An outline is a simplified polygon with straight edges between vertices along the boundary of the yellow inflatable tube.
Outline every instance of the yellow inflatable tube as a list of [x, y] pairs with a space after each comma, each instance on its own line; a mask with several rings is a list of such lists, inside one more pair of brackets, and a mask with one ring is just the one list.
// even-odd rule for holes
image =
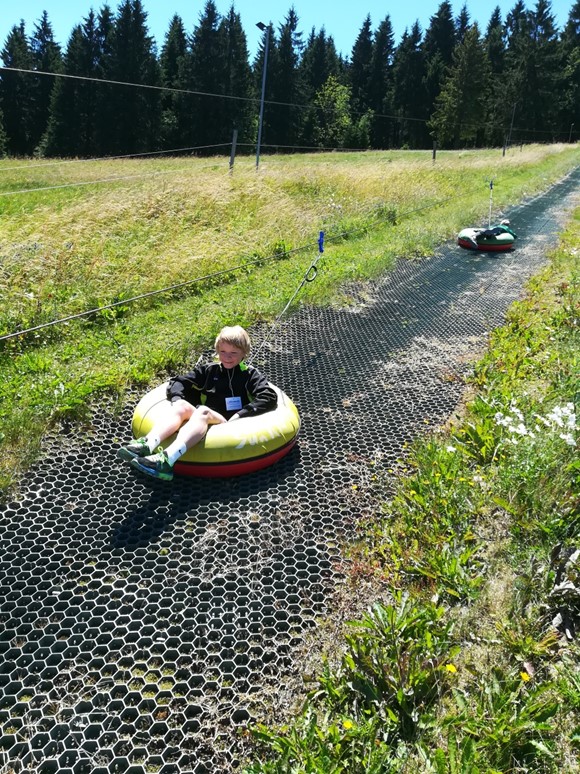
[[[287, 454], [296, 442], [300, 427], [300, 419], [296, 406], [282, 390], [271, 384], [278, 397], [278, 405], [275, 410], [252, 417], [243, 418], [234, 422], [210, 426], [204, 439], [183, 455], [174, 465], [175, 472], [186, 475], [210, 477], [228, 477], [253, 472], [273, 464]], [[132, 429], [135, 439], [146, 435], [167, 408], [166, 382], [145, 395], [138, 404], [133, 415]], [[173, 436], [164, 443], [165, 447], [173, 440]]]

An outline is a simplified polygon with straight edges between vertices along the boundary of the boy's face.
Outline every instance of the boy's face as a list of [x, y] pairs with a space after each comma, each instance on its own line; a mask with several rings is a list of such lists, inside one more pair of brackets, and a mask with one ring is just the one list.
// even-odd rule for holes
[[235, 346], [222, 342], [218, 346], [216, 351], [220, 361], [223, 366], [228, 369], [234, 368], [236, 366], [244, 359], [244, 351]]

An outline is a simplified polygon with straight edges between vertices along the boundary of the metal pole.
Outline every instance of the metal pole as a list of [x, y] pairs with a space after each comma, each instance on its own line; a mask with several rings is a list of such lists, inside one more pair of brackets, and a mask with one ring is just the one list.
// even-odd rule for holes
[[570, 127], [569, 139], [568, 141], [570, 144], [572, 140], [572, 136], [574, 124], [573, 122]]
[[236, 152], [237, 141], [238, 131], [236, 127], [233, 131], [232, 142], [231, 152], [229, 166], [229, 170], [231, 174], [233, 171], [234, 164]]
[[516, 101], [513, 106], [512, 116], [507, 145], [511, 146], [512, 131], [513, 129], [515, 114], [516, 107], [518, 103], [517, 101]]
[[256, 25], [260, 29], [266, 32], [265, 41], [264, 58], [263, 69], [262, 86], [260, 107], [258, 131], [256, 158], [256, 171], [259, 167], [260, 155], [264, 108], [268, 55], [270, 31], [270, 25], [267, 26], [260, 22]]

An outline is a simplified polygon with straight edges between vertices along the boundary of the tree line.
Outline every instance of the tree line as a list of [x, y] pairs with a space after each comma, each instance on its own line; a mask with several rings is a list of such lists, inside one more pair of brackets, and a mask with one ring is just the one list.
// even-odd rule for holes
[[574, 140], [580, 127], [580, 0], [574, 2], [563, 30], [557, 29], [549, 0], [538, 0], [531, 11], [519, 0], [504, 19], [496, 6], [484, 31], [472, 22], [466, 4], [455, 18], [449, 1], [441, 2], [424, 33], [418, 21], [405, 31], [397, 46], [388, 14], [374, 30], [369, 15], [364, 21], [348, 57], [341, 56], [325, 28], [303, 35], [293, 6], [279, 27], [266, 26], [257, 56], [250, 62], [246, 35], [234, 6], [222, 17], [212, 0], [207, 1], [191, 34], [177, 14], [171, 19], [160, 51], [147, 26], [147, 14], [140, 0], [123, 0], [115, 12], [105, 4], [97, 14], [93, 10], [72, 30], [64, 51], [55, 39], [46, 10], [29, 37], [23, 21], [10, 30], [1, 52], [4, 67], [0, 71], [0, 154], [14, 156], [87, 157], [179, 151], [214, 154], [216, 146], [229, 144], [236, 128], [239, 149], [255, 148], [265, 55], [268, 51], [262, 139], [263, 149], [284, 152], [314, 148], [430, 148], [435, 140], [438, 147], [453, 148], [501, 145], [511, 142], [545, 142]]

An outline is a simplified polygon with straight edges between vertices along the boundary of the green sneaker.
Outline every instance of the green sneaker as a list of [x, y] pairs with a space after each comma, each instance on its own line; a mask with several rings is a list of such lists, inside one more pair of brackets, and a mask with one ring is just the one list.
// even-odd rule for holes
[[121, 459], [129, 462], [134, 459], [140, 457], [144, 457], [151, 454], [151, 450], [150, 450], [145, 437], [143, 437], [132, 441], [124, 447], [120, 447], [117, 451], [117, 456]]
[[152, 477], [167, 481], [173, 480], [173, 467], [169, 464], [166, 452], [162, 451], [156, 454], [139, 458], [135, 456], [131, 461], [131, 466], [143, 473]]

